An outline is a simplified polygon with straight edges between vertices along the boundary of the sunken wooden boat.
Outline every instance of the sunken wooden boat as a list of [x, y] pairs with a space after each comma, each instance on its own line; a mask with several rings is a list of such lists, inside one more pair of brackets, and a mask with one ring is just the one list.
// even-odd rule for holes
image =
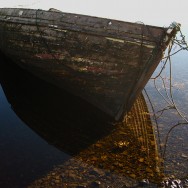
[[142, 90], [162, 58], [164, 52], [171, 40], [176, 34], [179, 25], [173, 25], [167, 28], [157, 27], [136, 23], [131, 23], [108, 19], [68, 13], [65, 13], [52, 9], [48, 11], [27, 9], [3, 8], [0, 11], [0, 50], [17, 64], [28, 71], [41, 78], [80, 97], [99, 108], [101, 110], [118, 120], [130, 109], [137, 96]]

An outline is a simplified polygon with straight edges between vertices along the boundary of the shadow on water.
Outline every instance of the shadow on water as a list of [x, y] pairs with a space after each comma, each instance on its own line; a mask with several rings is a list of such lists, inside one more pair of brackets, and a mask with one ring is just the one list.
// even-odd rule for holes
[[72, 155], [76, 154], [93, 143], [98, 139], [108, 134], [114, 127], [110, 122], [110, 118], [94, 107], [84, 101], [37, 78], [24, 71], [15, 65], [7, 62], [1, 64], [1, 84], [6, 96], [14, 111], [27, 125], [50, 143], [61, 149], [65, 152]]
[[[74, 155], [86, 148], [97, 140], [110, 132], [113, 128], [112, 124], [108, 123], [111, 119], [87, 103], [71, 95], [66, 92], [55, 87], [29, 74], [10, 62], [7, 58], [1, 55], [0, 70], [0, 82], [7, 99], [10, 104], [12, 109], [23, 122], [17, 120], [16, 116], [8, 117], [9, 113], [2, 113], [7, 117], [1, 117], [1, 127], [4, 123], [4, 119], [11, 119], [11, 123], [15, 126], [12, 127], [6, 126], [7, 131], [0, 134], [2, 142], [0, 146], [4, 145], [0, 150], [5, 153], [1, 161], [0, 185], [3, 187], [7, 187], [12, 186], [21, 188], [30, 182], [44, 174], [53, 166], [70, 158], [67, 154]], [[36, 149], [24, 147], [22, 149], [22, 144], [18, 143], [23, 141], [17, 140], [18, 135], [24, 134], [31, 137], [26, 138], [26, 142], [37, 144], [36, 141], [41, 142], [39, 138], [36, 139], [35, 132], [37, 134], [51, 145], [52, 145], [66, 153], [57, 152], [45, 145], [46, 149], [41, 149], [42, 145], [39, 143]], [[18, 124], [25, 125], [25, 124], [32, 129], [35, 133], [28, 130], [22, 130], [25, 128], [17, 126]], [[31, 167], [30, 163], [36, 165], [42, 163], [46, 163], [50, 163], [39, 167]], [[48, 150], [56, 157], [46, 156], [48, 152], [45, 151]], [[9, 149], [10, 145], [9, 142], [13, 142], [12, 141], [19, 144], [14, 144]], [[30, 158], [28, 162], [28, 155], [32, 155]], [[44, 154], [34, 154], [37, 153], [44, 152]], [[0, 109], [4, 111], [3, 105]], [[33, 169], [38, 171], [32, 172]], [[36, 159], [37, 155], [40, 159]], [[49, 161], [53, 159], [57, 161]], [[12, 130], [15, 132], [11, 134]], [[30, 149], [33, 153], [29, 152]]]
[[12, 108], [17, 115], [21, 119], [35, 132], [50, 144], [73, 157], [64, 161], [61, 165], [49, 172], [41, 179], [35, 176], [36, 181], [32, 180], [26, 183], [34, 186], [41, 184], [49, 186], [52, 182], [54, 186], [58, 186], [67, 184], [71, 187], [75, 187], [79, 185], [85, 186], [98, 183], [92, 181], [97, 179], [106, 186], [113, 184], [116, 188], [118, 184], [127, 185], [127, 182], [131, 182], [131, 186], [138, 186], [140, 181], [144, 179], [148, 179], [152, 182], [156, 182], [160, 181], [162, 176], [161, 167], [149, 114], [143, 97], [141, 96], [135, 103], [130, 113], [125, 117], [123, 122], [119, 123], [114, 123], [108, 116], [86, 102], [35, 77], [24, 71], [15, 65], [9, 62], [6, 58], [0, 65], [0, 82], [7, 98]]

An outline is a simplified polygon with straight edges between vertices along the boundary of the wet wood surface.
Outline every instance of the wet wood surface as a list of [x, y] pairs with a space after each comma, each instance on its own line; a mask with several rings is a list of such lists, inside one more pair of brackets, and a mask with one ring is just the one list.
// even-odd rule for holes
[[39, 77], [44, 79], [79, 96], [93, 104], [110, 115], [118, 119], [127, 111], [129, 110], [135, 99], [142, 89], [155, 69], [163, 55], [163, 51], [167, 44], [163, 42], [166, 29], [158, 27], [149, 26], [141, 24], [125, 22], [88, 16], [50, 11], [19, 9], [0, 9], [0, 47], [3, 52], [21, 66]]

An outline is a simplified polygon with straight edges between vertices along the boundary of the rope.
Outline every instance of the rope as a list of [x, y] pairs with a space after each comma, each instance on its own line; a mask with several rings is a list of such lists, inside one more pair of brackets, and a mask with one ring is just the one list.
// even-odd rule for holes
[[[150, 79], [153, 80], [155, 89], [167, 104], [163, 109], [158, 111], [157, 113], [161, 113], [157, 116], [153, 107], [152, 108], [153, 112], [155, 113], [154, 118], [157, 126], [158, 128], [158, 119], [163, 115], [164, 111], [172, 109], [175, 109], [179, 117], [181, 117], [182, 121], [181, 123], [179, 120], [179, 122], [171, 127], [167, 134], [165, 138], [164, 146], [164, 150], [162, 154], [163, 159], [165, 156], [167, 143], [171, 132], [178, 126], [183, 125], [188, 125], [188, 115], [184, 113], [178, 108], [174, 99], [172, 88], [173, 87], [172, 78], [172, 62], [171, 57], [183, 50], [184, 50], [188, 51], [188, 45], [186, 41], [185, 42], [185, 37], [182, 33], [181, 29], [179, 30], [180, 34], [180, 40], [177, 39], [177, 37], [172, 40], [167, 52], [168, 52], [167, 56], [163, 58], [164, 63], [161, 69], [158, 74]], [[167, 63], [169, 63], [169, 92], [168, 90], [165, 82], [165, 78], [163, 78], [162, 74], [166, 67]], [[159, 87], [157, 85], [157, 79], [161, 79], [163, 87], [164, 87], [165, 95], [161, 92]], [[174, 45], [178, 45], [179, 48], [176, 52], [172, 53], [171, 52]], [[146, 92], [146, 96], [148, 97], [150, 103], [152, 103], [147, 93]]]

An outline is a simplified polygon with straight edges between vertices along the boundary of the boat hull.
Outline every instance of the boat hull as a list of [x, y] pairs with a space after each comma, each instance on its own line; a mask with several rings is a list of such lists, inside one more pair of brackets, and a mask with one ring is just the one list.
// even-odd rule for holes
[[130, 23], [107, 19], [60, 12], [23, 9], [0, 9], [0, 50], [20, 66], [35, 75], [82, 98], [118, 120], [130, 109], [137, 96], [142, 90], [162, 58], [165, 49], [173, 35], [173, 31], [167, 38], [167, 29], [158, 27], [148, 26], [142, 24]]

